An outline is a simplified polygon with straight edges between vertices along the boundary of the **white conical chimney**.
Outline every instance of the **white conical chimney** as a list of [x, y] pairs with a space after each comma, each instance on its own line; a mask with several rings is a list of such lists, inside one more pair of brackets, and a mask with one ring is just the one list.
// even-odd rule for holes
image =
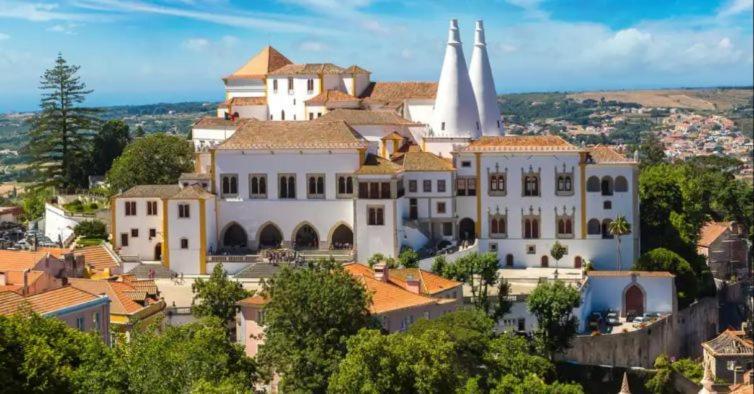
[[470, 78], [479, 112], [479, 117], [483, 135], [503, 135], [503, 126], [497, 101], [497, 95], [487, 52], [484, 31], [483, 22], [480, 20], [476, 22], [475, 42], [470, 64]]
[[450, 23], [448, 42], [437, 90], [431, 124], [433, 136], [451, 137], [478, 138], [481, 134], [478, 112], [461, 44], [457, 20], [453, 19]]

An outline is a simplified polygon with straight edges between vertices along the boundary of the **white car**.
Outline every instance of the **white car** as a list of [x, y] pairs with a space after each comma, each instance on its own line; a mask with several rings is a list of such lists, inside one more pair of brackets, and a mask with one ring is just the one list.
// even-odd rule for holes
[[608, 325], [619, 325], [620, 323], [619, 317], [617, 312], [609, 312], [606, 316], [606, 320]]

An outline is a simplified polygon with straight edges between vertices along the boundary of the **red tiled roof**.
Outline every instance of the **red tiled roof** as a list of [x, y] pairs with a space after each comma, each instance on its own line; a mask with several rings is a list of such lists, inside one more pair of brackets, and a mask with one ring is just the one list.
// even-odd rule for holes
[[224, 79], [262, 79], [271, 72], [291, 63], [293, 63], [273, 47], [267, 46], [254, 56], [245, 64], [233, 73]]
[[27, 301], [32, 305], [32, 309], [37, 313], [42, 314], [56, 311], [64, 308], [82, 304], [91, 301], [96, 300], [98, 297], [90, 293], [70, 286], [66, 286], [61, 288], [41, 293], [27, 297]]
[[598, 145], [593, 147], [588, 151], [594, 163], [601, 164], [631, 163], [635, 162], [622, 154], [616, 151], [611, 147], [603, 145]]
[[24, 297], [12, 291], [4, 291], [0, 290], [0, 315], [7, 315], [15, 313], [23, 303], [25, 301]]
[[366, 143], [362, 136], [344, 122], [340, 121], [325, 122], [321, 121], [313, 122], [281, 121], [256, 121], [247, 123], [241, 127], [228, 139], [217, 147], [218, 150], [249, 149], [358, 149], [366, 147]]
[[246, 298], [237, 302], [239, 305], [254, 306], [261, 306], [266, 305], [269, 301], [269, 299], [260, 295], [255, 295]]
[[118, 264], [117, 259], [102, 245], [98, 245], [94, 246], [90, 246], [75, 250], [75, 253], [83, 255], [85, 263], [95, 269], [100, 270], [117, 268]]
[[468, 146], [459, 150], [462, 152], [511, 152], [520, 151], [524, 152], [537, 151], [569, 151], [578, 152], [580, 148], [567, 142], [559, 136], [551, 135], [538, 135], [532, 136], [510, 135], [504, 136], [484, 136], [475, 141], [471, 142]]
[[[34, 268], [38, 262], [48, 257], [48, 252], [39, 250], [32, 252], [33, 251], [17, 250], [0, 250], [0, 271], [22, 271], [28, 269]], [[54, 255], [49, 258], [55, 259]]]
[[710, 221], [706, 222], [700, 230], [699, 240], [697, 243], [698, 246], [704, 247], [708, 247], [724, 233], [733, 223], [729, 221], [725, 222], [720, 222]]
[[376, 103], [398, 105], [405, 100], [410, 99], [435, 99], [438, 84], [435, 82], [372, 82], [365, 90], [361, 96], [367, 103]]
[[92, 294], [106, 294], [111, 300], [111, 313], [118, 314], [132, 314], [137, 312], [144, 307], [133, 301], [126, 292], [135, 290], [135, 288], [125, 283], [105, 280], [98, 280], [74, 278], [70, 278], [69, 283], [74, 287]]
[[325, 105], [338, 102], [356, 102], [361, 99], [338, 90], [331, 89], [323, 92], [305, 101], [306, 104], [310, 106]]

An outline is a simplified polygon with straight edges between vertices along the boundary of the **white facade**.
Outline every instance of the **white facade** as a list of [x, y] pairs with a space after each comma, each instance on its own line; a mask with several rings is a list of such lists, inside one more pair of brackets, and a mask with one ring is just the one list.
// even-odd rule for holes
[[[112, 237], [111, 242], [121, 256], [133, 256], [145, 261], [161, 260], [163, 252], [162, 246], [163, 238], [163, 218], [165, 202], [162, 198], [155, 196], [153, 197], [128, 197], [116, 198], [111, 206], [113, 213], [114, 222], [111, 226]], [[147, 208], [148, 203], [152, 204], [156, 211]], [[128, 203], [135, 207], [135, 211], [131, 208], [125, 208]]]

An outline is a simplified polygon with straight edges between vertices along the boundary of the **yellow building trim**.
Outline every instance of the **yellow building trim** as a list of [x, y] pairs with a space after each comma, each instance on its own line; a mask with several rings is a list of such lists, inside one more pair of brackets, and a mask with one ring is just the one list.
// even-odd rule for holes
[[207, 251], [206, 216], [206, 203], [204, 199], [199, 199], [200, 239], [200, 274], [207, 274]]
[[586, 159], [586, 154], [581, 152], [579, 156], [580, 182], [580, 191], [581, 213], [581, 238], [585, 239], [587, 235], [586, 208], [586, 181], [585, 177]]
[[111, 222], [110, 226], [111, 234], [111, 244], [113, 249], [117, 248], [117, 243], [116, 220], [116, 216], [117, 200], [115, 197], [111, 197], [110, 200]]
[[384, 141], [380, 141], [381, 146], [380, 155], [380, 156], [384, 158], [388, 158], [387, 152], [386, 141], [382, 140]]
[[366, 155], [366, 148], [360, 148], [362, 149], [358, 149], [359, 155], [359, 166], [363, 165], [365, 161]]
[[397, 140], [392, 140], [393, 144], [393, 154], [394, 154], [398, 151], [399, 147], [399, 141]]
[[319, 92], [317, 93], [322, 93], [324, 90], [324, 78], [323, 74], [319, 74]]
[[424, 151], [426, 151], [426, 139], [422, 138], [421, 146], [421, 150]]
[[216, 160], [215, 153], [216, 153], [215, 149], [210, 149], [210, 190], [212, 193], [216, 192], [215, 184]]
[[163, 232], [162, 241], [162, 263], [166, 268], [170, 268], [168, 239], [169, 235], [168, 222], [169, 213], [168, 206], [168, 199], [163, 199], [163, 225], [162, 234]]
[[475, 232], [477, 238], [481, 238], [481, 230], [482, 206], [481, 199], [482, 195], [481, 184], [481, 153], [477, 152], [475, 153], [476, 163], [476, 201], [477, 219], [475, 225]]

